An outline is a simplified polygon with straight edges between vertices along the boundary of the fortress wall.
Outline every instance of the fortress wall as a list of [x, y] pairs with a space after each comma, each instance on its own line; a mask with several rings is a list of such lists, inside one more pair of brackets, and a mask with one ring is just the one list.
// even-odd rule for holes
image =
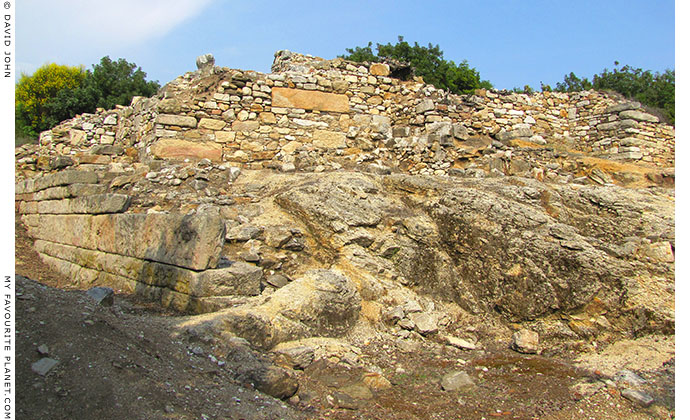
[[104, 193], [106, 185], [97, 183], [98, 177], [95, 172], [68, 170], [22, 181], [16, 185], [16, 207], [31, 237], [36, 238], [35, 247], [42, 259], [63, 274], [70, 277], [75, 285], [86, 287], [105, 285], [158, 300], [165, 306], [192, 312], [209, 312], [237, 301], [238, 297], [259, 295], [262, 270], [258, 267], [242, 262], [220, 264], [220, 255], [225, 239], [225, 223], [217, 212], [200, 212], [184, 215], [177, 213], [138, 213], [128, 212], [130, 197], [123, 194]]
[[18, 159], [20, 169], [51, 170], [73, 165], [118, 170], [118, 163], [146, 163], [157, 160], [207, 159], [253, 169], [268, 168], [286, 171], [298, 170], [317, 171], [351, 167], [383, 167], [414, 174], [459, 175], [478, 168], [484, 171], [526, 175], [544, 173], [560, 153], [575, 153], [622, 162], [635, 162], [659, 168], [674, 167], [675, 130], [643, 110], [640, 104], [619, 99], [616, 95], [592, 91], [572, 93], [542, 92], [532, 94], [479, 90], [472, 95], [453, 95], [417, 81], [402, 81], [392, 77], [387, 64], [357, 64], [338, 59], [324, 60], [283, 51], [278, 53], [271, 74], [214, 67], [182, 75], [164, 87], [161, 96], [152, 99], [134, 98], [131, 106], [80, 115], [41, 135], [39, 156]]

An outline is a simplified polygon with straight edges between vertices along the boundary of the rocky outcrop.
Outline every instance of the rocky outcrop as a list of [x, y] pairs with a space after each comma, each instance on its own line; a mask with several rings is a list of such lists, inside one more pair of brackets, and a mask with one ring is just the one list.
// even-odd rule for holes
[[[644, 238], [655, 238], [655, 246], [672, 246], [674, 235], [672, 202], [662, 195], [609, 187], [594, 187], [546, 185], [524, 179], [510, 182], [483, 180], [442, 181], [432, 178], [397, 175], [380, 178], [362, 175], [314, 178], [276, 197], [276, 201], [307, 224], [323, 246], [330, 248], [374, 276], [387, 272], [389, 277], [419, 290], [462, 305], [466, 310], [476, 313], [497, 310], [516, 321], [535, 319], [556, 311], [566, 313], [574, 312], [597, 299], [610, 308], [621, 308], [626, 295], [626, 279], [639, 275], [640, 267], [632, 263], [645, 253], [649, 246], [631, 244]], [[368, 234], [353, 232], [357, 229], [368, 229]]]
[[478, 348], [478, 336], [454, 335], [458, 324], [475, 320], [517, 324], [539, 336], [539, 347], [551, 340], [674, 331], [674, 190], [674, 131], [634, 104], [601, 92], [519, 94], [479, 90], [474, 95], [454, 96], [417, 81], [399, 80], [389, 64], [357, 64], [284, 53], [276, 55], [275, 72], [267, 75], [215, 67], [209, 57], [200, 58], [200, 70], [171, 81], [156, 98], [136, 98], [130, 106], [78, 116], [41, 135], [41, 144], [17, 150], [16, 208], [43, 259], [84, 287], [108, 286], [159, 300], [164, 306], [199, 314], [189, 322], [226, 340], [239, 336], [262, 350], [300, 338], [343, 335], [362, 325], [396, 334], [400, 339], [441, 337], [457, 348]]
[[321, 269], [307, 272], [304, 276], [281, 288], [265, 300], [225, 310], [211, 316], [202, 317], [198, 322], [211, 325], [219, 334], [230, 333], [243, 338], [255, 346], [264, 349], [270, 349], [282, 342], [316, 336], [335, 336], [344, 334], [354, 325], [358, 318], [361, 306], [361, 299], [354, 283], [343, 275], [330, 270]]

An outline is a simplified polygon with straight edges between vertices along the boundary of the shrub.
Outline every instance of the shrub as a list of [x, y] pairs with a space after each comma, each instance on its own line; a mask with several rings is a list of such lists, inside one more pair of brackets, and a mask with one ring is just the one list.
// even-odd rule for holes
[[18, 136], [38, 138], [38, 134], [77, 114], [94, 111], [99, 107], [110, 109], [118, 105], [126, 105], [130, 103], [133, 96], [151, 96], [156, 93], [160, 86], [157, 81], [145, 81], [146, 73], [139, 67], [122, 59], [114, 61], [107, 56], [102, 58], [98, 65], [94, 65], [92, 70], [85, 71], [81, 68], [49, 64], [40, 68], [31, 76], [23, 74], [18, 84], [15, 105], [15, 125]]
[[[564, 77], [564, 83], [557, 83], [556, 90], [564, 92], [578, 91], [592, 89], [614, 91], [629, 99], [634, 99], [649, 107], [653, 113], [662, 114], [663, 118], [673, 124], [675, 123], [675, 70], [667, 70], [662, 73], [653, 73], [649, 70], [645, 70], [627, 65], [620, 68], [615, 68], [611, 71], [605, 69], [599, 74], [594, 75], [591, 83], [587, 78], [580, 79], [572, 72]], [[616, 60], [615, 67], [620, 64]]]
[[74, 88], [80, 85], [84, 80], [86, 76], [84, 69], [51, 63], [38, 68], [31, 76], [22, 73], [16, 87], [15, 94], [15, 118], [16, 126], [21, 133], [34, 137], [40, 132], [49, 128], [58, 122], [50, 111], [48, 104], [61, 90]]
[[414, 69], [415, 74], [422, 77], [426, 83], [431, 84], [440, 89], [445, 89], [455, 93], [473, 93], [476, 88], [492, 88], [491, 83], [485, 80], [481, 80], [479, 72], [470, 66], [465, 59], [459, 64], [444, 59], [442, 51], [438, 45], [434, 46], [430, 44], [426, 47], [421, 46], [415, 42], [413, 46], [404, 41], [403, 37], [399, 35], [397, 44], [377, 44], [377, 54], [373, 53], [371, 41], [366, 47], [347, 48], [348, 55], [340, 56], [345, 59], [358, 62], [377, 62], [388, 58], [409, 63]]

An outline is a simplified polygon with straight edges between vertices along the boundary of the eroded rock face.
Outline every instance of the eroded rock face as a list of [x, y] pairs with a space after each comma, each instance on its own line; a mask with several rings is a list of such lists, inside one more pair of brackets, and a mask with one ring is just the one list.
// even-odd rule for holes
[[217, 330], [229, 332], [245, 339], [255, 346], [264, 349], [269, 349], [281, 342], [315, 336], [336, 336], [346, 333], [354, 324], [358, 318], [361, 307], [361, 298], [354, 283], [343, 275], [330, 270], [319, 269], [307, 272], [304, 276], [281, 288], [264, 301], [257, 304], [250, 304], [222, 311], [212, 320]]
[[[438, 178], [402, 175], [380, 176], [359, 175], [325, 176], [299, 184], [276, 198], [276, 202], [309, 226], [320, 244], [333, 250], [359, 269], [374, 276], [392, 278], [419, 291], [456, 303], [472, 313], [497, 311], [515, 322], [538, 319], [554, 312], [575, 313], [596, 300], [608, 311], [620, 310], [630, 295], [628, 280], [645, 272], [635, 259], [635, 253], [650, 256], [649, 245], [635, 244], [634, 238], [653, 238], [664, 243], [674, 242], [673, 202], [662, 194], [612, 187], [549, 185], [526, 179], [443, 180]], [[356, 229], [364, 229], [374, 241], [363, 241], [366, 235]]]

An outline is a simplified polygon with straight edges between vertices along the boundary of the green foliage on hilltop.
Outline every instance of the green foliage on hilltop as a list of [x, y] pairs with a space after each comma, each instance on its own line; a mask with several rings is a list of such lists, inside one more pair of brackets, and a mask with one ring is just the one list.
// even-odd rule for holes
[[[579, 78], [572, 72], [564, 77], [564, 81], [556, 84], [556, 90], [562, 92], [580, 91], [589, 89], [614, 91], [626, 97], [637, 101], [656, 110], [672, 124], [675, 124], [675, 70], [667, 70], [661, 73], [625, 65], [620, 68], [615, 68], [611, 71], [605, 69], [599, 74], [594, 75], [591, 81], [586, 78]], [[617, 67], [619, 62], [614, 62]]]
[[465, 59], [459, 65], [452, 61], [448, 61], [443, 58], [443, 53], [439, 46], [430, 44], [426, 48], [415, 42], [413, 46], [404, 41], [403, 37], [399, 35], [397, 44], [376, 44], [376, 53], [375, 55], [370, 41], [366, 47], [345, 48], [348, 54], [339, 57], [356, 62], [378, 62], [390, 59], [410, 63], [416, 75], [422, 77], [426, 83], [429, 83], [440, 89], [444, 89], [454, 93], [470, 93], [479, 88], [492, 88], [491, 83], [485, 80], [481, 80], [479, 72], [474, 68], [470, 67]]
[[49, 109], [49, 103], [61, 90], [72, 89], [81, 85], [86, 77], [86, 72], [81, 68], [50, 63], [43, 66], [36, 70], [31, 76], [22, 73], [16, 86], [15, 93], [15, 125], [17, 134], [37, 138], [37, 133], [48, 128], [54, 123], [54, 119]]
[[15, 110], [15, 121], [17, 136], [37, 138], [38, 134], [77, 114], [96, 111], [97, 108], [111, 109], [118, 105], [129, 105], [133, 96], [152, 96], [161, 87], [157, 81], [146, 81], [146, 73], [139, 67], [121, 58], [114, 62], [107, 56], [101, 59], [99, 64], [93, 65], [93, 69], [85, 71], [81, 68], [49, 64], [40, 68], [31, 76], [23, 73], [16, 87]]

